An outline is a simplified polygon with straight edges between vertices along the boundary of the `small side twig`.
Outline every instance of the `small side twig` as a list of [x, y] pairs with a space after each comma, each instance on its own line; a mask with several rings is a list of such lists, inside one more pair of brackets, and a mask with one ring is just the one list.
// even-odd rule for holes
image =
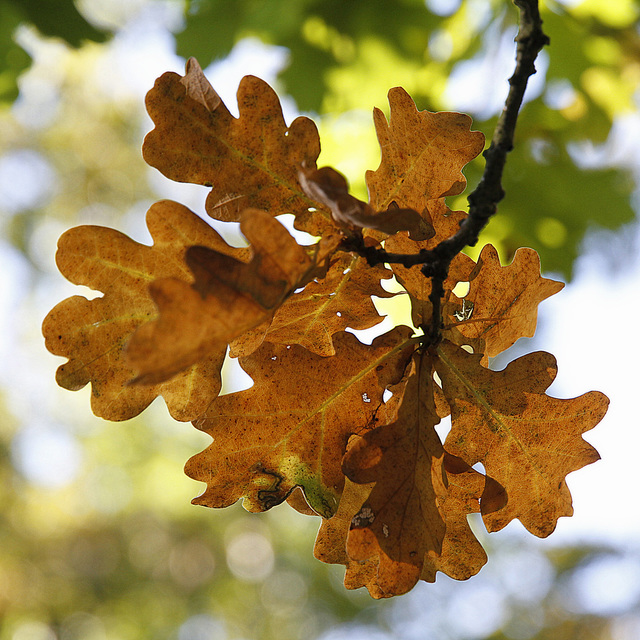
[[422, 250], [418, 254], [408, 255], [388, 253], [383, 249], [361, 246], [356, 249], [370, 264], [389, 263], [402, 264], [407, 267], [422, 264], [422, 274], [432, 279], [432, 289], [429, 299], [433, 307], [431, 326], [425, 328], [428, 342], [432, 344], [439, 342], [442, 327], [441, 302], [444, 292], [444, 282], [447, 277], [451, 261], [465, 246], [473, 246], [477, 243], [480, 233], [497, 209], [497, 205], [503, 198], [502, 176], [508, 153], [512, 150], [517, 119], [530, 76], [536, 72], [535, 61], [542, 48], [549, 43], [549, 38], [543, 33], [537, 0], [512, 0], [520, 11], [519, 30], [516, 39], [517, 46], [515, 71], [509, 80], [510, 87], [503, 110], [496, 126], [490, 146], [483, 154], [486, 160], [485, 168], [481, 179], [475, 190], [468, 196], [469, 208], [468, 215], [462, 222], [458, 231], [452, 236], [444, 240], [431, 250]]

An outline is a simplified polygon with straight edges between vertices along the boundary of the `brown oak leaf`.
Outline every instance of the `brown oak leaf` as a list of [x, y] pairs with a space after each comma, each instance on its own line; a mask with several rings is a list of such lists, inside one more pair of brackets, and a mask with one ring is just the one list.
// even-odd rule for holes
[[300, 184], [307, 195], [329, 208], [334, 220], [348, 229], [361, 228], [368, 228], [391, 235], [401, 231], [408, 231], [411, 238], [415, 240], [424, 240], [434, 235], [434, 231], [429, 221], [413, 209], [400, 209], [394, 202], [384, 211], [377, 211], [369, 205], [351, 195], [348, 190], [348, 183], [344, 176], [331, 167], [323, 167], [319, 169], [302, 167], [299, 172]]
[[[370, 346], [362, 344], [351, 333], [341, 333], [333, 337], [337, 355], [329, 358], [318, 356], [297, 345], [274, 345], [266, 342], [250, 356], [238, 360], [255, 383], [249, 390], [218, 397], [194, 424], [213, 438], [211, 446], [187, 462], [186, 471], [190, 477], [207, 483], [207, 489], [193, 502], [212, 507], [224, 507], [244, 497], [244, 506], [250, 511], [263, 511], [285, 500], [297, 485], [303, 488], [308, 504], [319, 514], [328, 517], [335, 513], [345, 480], [341, 470], [341, 461], [349, 436], [374, 426], [384, 390], [401, 378], [415, 343], [409, 339], [411, 329], [401, 326], [375, 339]], [[300, 372], [304, 372], [304, 383], [300, 378]]]
[[[486, 553], [472, 531], [467, 520], [467, 514], [480, 512], [479, 498], [488, 496], [485, 501], [493, 500], [493, 509], [501, 508], [504, 504], [504, 495], [498, 484], [472, 469], [461, 460], [444, 452], [444, 463], [448, 484], [446, 493], [440, 497], [440, 511], [446, 526], [441, 555], [427, 554], [419, 576], [422, 581], [433, 582], [438, 570], [457, 580], [464, 580], [476, 574], [487, 561]], [[342, 564], [346, 567], [344, 584], [347, 589], [366, 587], [372, 597], [377, 599], [398, 595], [411, 588], [412, 582], [407, 580], [407, 568], [378, 551], [364, 560], [355, 560], [348, 555], [345, 543], [355, 516], [362, 513], [362, 505], [367, 503], [375, 483], [357, 484], [347, 478], [339, 507], [335, 515], [329, 519], [323, 519], [314, 547], [314, 556], [325, 563]], [[398, 573], [402, 579], [398, 584], [392, 577]]]
[[89, 300], [81, 296], [71, 297], [58, 304], [43, 321], [43, 332], [47, 348], [54, 354], [68, 358], [68, 362], [60, 366], [57, 372], [57, 383], [66, 389], [78, 390], [90, 382], [92, 389], [92, 408], [95, 414], [108, 420], [124, 420], [139, 414], [159, 395], [163, 396], [174, 419], [188, 421], [200, 414], [220, 390], [220, 370], [225, 353], [224, 349], [210, 353], [208, 357], [169, 382], [150, 386], [126, 386], [135, 377], [135, 370], [123, 357], [123, 347], [137, 328], [157, 315], [156, 307], [149, 293], [149, 285], [157, 278], [172, 277], [182, 279], [187, 287], [191, 276], [184, 262], [185, 249], [191, 245], [202, 245], [230, 255], [242, 256], [245, 252], [228, 246], [212, 228], [185, 207], [175, 202], [161, 201], [150, 207], [147, 216], [147, 225], [154, 241], [153, 246], [143, 245], [112, 229], [93, 226], [77, 227], [66, 232], [59, 240], [56, 259], [59, 270], [73, 283], [103, 292], [103, 296]]
[[485, 524], [490, 531], [497, 531], [517, 517], [534, 536], [546, 537], [554, 530], [558, 517], [572, 515], [571, 496], [565, 481], [567, 474], [599, 459], [598, 452], [580, 436], [595, 426], [605, 414], [609, 401], [603, 394], [593, 391], [573, 399], [557, 399], [544, 394], [557, 373], [555, 358], [548, 353], [538, 352], [523, 356], [510, 363], [503, 371], [491, 371], [480, 365], [481, 354], [472, 354], [444, 340], [438, 347], [436, 369], [442, 381], [443, 390], [452, 410], [452, 426], [444, 445], [447, 452], [459, 457], [471, 466], [481, 461], [488, 475], [503, 487], [507, 496], [507, 506], [496, 511], [483, 509]]
[[253, 332], [249, 332], [232, 344], [232, 355], [247, 355], [257, 347], [255, 343], [264, 340], [279, 344], [298, 344], [319, 355], [326, 356], [334, 355], [333, 335], [344, 330], [348, 327], [357, 330], [369, 329], [385, 319], [377, 312], [371, 296], [386, 298], [396, 295], [383, 290], [379, 280], [391, 278], [392, 272], [380, 265], [370, 268], [364, 259], [348, 253], [339, 252], [323, 278], [314, 279], [301, 290], [291, 295], [276, 312], [271, 322]]
[[445, 524], [439, 506], [447, 490], [443, 462], [444, 450], [434, 427], [439, 421], [433, 400], [433, 377], [429, 357], [422, 352], [416, 352], [396, 421], [380, 427], [366, 434], [348, 449], [343, 461], [343, 469], [347, 477], [359, 484], [375, 483], [369, 497], [352, 519], [346, 547], [348, 557], [359, 562], [378, 555], [379, 566], [376, 582], [381, 591], [388, 595], [405, 593], [411, 589], [419, 579], [427, 557], [440, 555], [445, 531]]
[[470, 283], [469, 293], [462, 300], [447, 307], [450, 322], [447, 337], [458, 344], [472, 344], [477, 352], [484, 352], [485, 356], [493, 357], [510, 347], [521, 337], [532, 337], [535, 333], [537, 318], [537, 308], [540, 302], [561, 290], [565, 285], [560, 282], [541, 277], [539, 256], [534, 250], [527, 248], [518, 249], [511, 264], [501, 267], [497, 250], [491, 245], [486, 245], [479, 256], [476, 269], [469, 277]]
[[190, 247], [186, 253], [186, 262], [194, 276], [193, 284], [177, 278], [158, 279], [150, 285], [151, 295], [159, 310], [159, 318], [145, 324], [138, 329], [127, 346], [127, 358], [138, 371], [137, 382], [154, 383], [168, 379], [180, 371], [208, 357], [210, 353], [224, 350], [233, 339], [270, 319], [275, 310], [294, 289], [305, 282], [305, 277], [313, 268], [313, 262], [303, 247], [299, 245], [282, 224], [268, 213], [255, 209], [247, 209], [242, 213], [240, 227], [251, 246], [251, 260], [242, 262], [224, 253], [205, 247]]
[[461, 193], [466, 185], [466, 180], [461, 172], [462, 167], [478, 155], [484, 147], [484, 135], [477, 131], [470, 131], [471, 117], [459, 113], [418, 111], [412, 99], [404, 89], [397, 87], [389, 90], [390, 118], [388, 122], [380, 109], [374, 109], [374, 122], [382, 153], [381, 163], [377, 170], [367, 172], [366, 179], [370, 196], [370, 204], [376, 211], [384, 211], [395, 201], [399, 207], [413, 209], [421, 213], [426, 209], [433, 216], [430, 202]]
[[145, 138], [143, 153], [145, 161], [173, 180], [211, 186], [205, 209], [214, 218], [225, 221], [237, 221], [245, 208], [256, 208], [269, 211], [273, 216], [288, 213], [296, 215], [296, 227], [320, 236], [326, 228], [334, 225], [329, 215], [313, 209], [319, 206], [301, 190], [297, 174], [300, 166], [314, 167], [320, 150], [318, 131], [313, 121], [303, 116], [297, 118], [287, 127], [277, 95], [268, 84], [256, 77], [247, 76], [242, 79], [238, 91], [239, 118], [234, 118], [206, 79], [196, 60], [192, 58], [187, 62], [185, 77], [172, 72], [163, 73], [147, 96], [146, 105], [155, 127]]

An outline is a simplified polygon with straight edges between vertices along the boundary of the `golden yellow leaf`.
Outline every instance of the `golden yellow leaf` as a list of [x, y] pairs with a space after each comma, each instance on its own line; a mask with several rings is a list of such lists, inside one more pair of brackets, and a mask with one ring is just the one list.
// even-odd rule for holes
[[544, 394], [557, 372], [554, 356], [543, 352], [532, 353], [513, 361], [502, 371], [491, 371], [480, 365], [481, 354], [471, 354], [445, 341], [437, 349], [436, 369], [442, 381], [443, 390], [452, 410], [452, 426], [444, 444], [446, 451], [459, 457], [471, 466], [479, 462], [484, 465], [487, 475], [504, 487], [508, 502], [503, 509], [483, 515], [489, 531], [499, 530], [516, 517], [534, 535], [545, 537], [553, 531], [559, 517], [573, 515], [571, 496], [565, 481], [567, 474], [599, 459], [598, 452], [580, 436], [595, 426], [607, 412], [608, 400], [603, 394], [593, 391], [573, 399], [557, 399]]
[[155, 127], [146, 137], [143, 148], [145, 161], [173, 180], [211, 186], [205, 209], [214, 218], [225, 221], [237, 221], [245, 208], [256, 208], [269, 211], [273, 216], [289, 213], [297, 216], [296, 227], [316, 235], [334, 225], [329, 214], [308, 210], [320, 206], [304, 193], [298, 181], [298, 171], [301, 166], [314, 167], [320, 150], [317, 128], [312, 120], [303, 116], [296, 118], [287, 128], [277, 95], [264, 81], [252, 76], [243, 77], [238, 90], [239, 118], [234, 118], [208, 82], [195, 59], [191, 58], [187, 63], [185, 77], [172, 72], [163, 73], [147, 96], [146, 105]]
[[[207, 483], [207, 489], [193, 502], [213, 507], [227, 506], [244, 497], [244, 507], [251, 511], [263, 511], [281, 502], [298, 486], [302, 487], [308, 504], [318, 513], [326, 517], [335, 514], [345, 480], [341, 470], [341, 461], [349, 436], [375, 426], [384, 390], [401, 378], [414, 344], [409, 338], [411, 331], [408, 327], [397, 327], [392, 331], [378, 338], [370, 346], [361, 344], [350, 332], [334, 336], [336, 355], [330, 358], [317, 356], [297, 345], [275, 345], [265, 343], [249, 357], [239, 359], [241, 365], [254, 381], [254, 386], [248, 390], [218, 397], [194, 424], [213, 437], [212, 445], [188, 462], [186, 472], [190, 477]], [[304, 370], [304, 383], [298, 376]]]
[[386, 210], [393, 201], [400, 207], [413, 209], [421, 213], [426, 210], [431, 214], [432, 201], [461, 193], [466, 185], [466, 180], [461, 172], [462, 168], [482, 151], [484, 144], [484, 135], [477, 131], [470, 131], [471, 117], [459, 113], [418, 111], [413, 101], [404, 89], [397, 87], [389, 90], [390, 118], [388, 122], [380, 109], [374, 109], [374, 122], [382, 153], [381, 163], [377, 171], [368, 171], [366, 177], [370, 198], [370, 205], [377, 211]]
[[157, 278], [171, 277], [181, 279], [188, 287], [191, 276], [182, 258], [188, 245], [203, 245], [231, 255], [242, 255], [243, 251], [229, 247], [215, 231], [185, 207], [175, 202], [163, 201], [152, 205], [147, 215], [147, 224], [154, 241], [153, 247], [138, 243], [118, 231], [102, 227], [86, 226], [71, 229], [60, 238], [56, 258], [59, 270], [72, 282], [102, 292], [104, 296], [89, 300], [81, 296], [74, 296], [58, 304], [43, 321], [43, 332], [47, 348], [54, 354], [68, 358], [68, 362], [60, 366], [57, 373], [58, 385], [71, 390], [78, 390], [90, 382], [92, 387], [92, 409], [97, 416], [112, 420], [124, 420], [139, 414], [158, 395], [163, 396], [173, 417], [179, 420], [191, 420], [201, 413], [220, 390], [220, 370], [224, 356], [224, 348], [212, 352], [198, 364], [167, 383], [148, 386], [127, 386], [135, 375], [134, 368], [123, 358], [123, 348], [137, 328], [156, 317], [157, 311], [148, 289], [150, 283]]

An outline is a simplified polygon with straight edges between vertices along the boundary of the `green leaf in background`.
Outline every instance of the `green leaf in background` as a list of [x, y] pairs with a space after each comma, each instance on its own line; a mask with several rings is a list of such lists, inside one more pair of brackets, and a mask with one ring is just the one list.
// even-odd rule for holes
[[15, 31], [21, 24], [30, 24], [36, 27], [42, 35], [61, 38], [74, 47], [79, 47], [86, 41], [103, 42], [108, 35], [87, 22], [77, 9], [73, 0], [0, 0], [0, 102], [11, 102], [18, 96], [17, 77], [27, 69], [31, 61], [28, 55], [14, 40]]

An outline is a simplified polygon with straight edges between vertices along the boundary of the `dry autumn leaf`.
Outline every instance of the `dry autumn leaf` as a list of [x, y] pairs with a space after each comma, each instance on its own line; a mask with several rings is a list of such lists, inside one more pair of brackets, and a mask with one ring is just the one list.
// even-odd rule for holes
[[298, 175], [303, 190], [310, 197], [328, 207], [335, 221], [348, 229], [368, 228], [391, 235], [401, 231], [408, 231], [411, 238], [417, 241], [426, 239], [434, 235], [434, 231], [429, 221], [413, 209], [400, 209], [394, 202], [384, 211], [375, 211], [371, 206], [349, 194], [347, 181], [342, 174], [330, 167], [324, 167], [320, 169], [302, 167]]
[[490, 245], [486, 245], [479, 256], [476, 269], [469, 277], [470, 285], [469, 291], [461, 303], [452, 305], [450, 312], [451, 328], [454, 336], [459, 333], [460, 337], [446, 336], [459, 344], [470, 344], [490, 358], [511, 347], [520, 337], [531, 337], [535, 334], [538, 304], [563, 288], [563, 283], [541, 277], [539, 256], [534, 250], [527, 248], [517, 249], [511, 265], [501, 266], [497, 251]]
[[[43, 331], [46, 346], [53, 354], [66, 357], [69, 361], [59, 367], [57, 374], [58, 385], [76, 391], [90, 382], [92, 387], [92, 408], [95, 414], [108, 420], [124, 420], [139, 414], [159, 395], [163, 396], [173, 417], [178, 420], [192, 420], [201, 413], [221, 389], [220, 370], [225, 352], [224, 348], [210, 354], [195, 366], [164, 384], [145, 386], [127, 385], [135, 376], [135, 369], [123, 358], [123, 348], [136, 329], [156, 316], [157, 310], [147, 288], [154, 279], [170, 277], [182, 280], [189, 287], [190, 274], [183, 259], [188, 245], [202, 245], [230, 255], [242, 255], [243, 251], [229, 247], [213, 229], [185, 207], [175, 202], [163, 201], [152, 205], [147, 215], [147, 225], [154, 241], [153, 246], [143, 245], [112, 229], [92, 226], [78, 227], [67, 232], [60, 239], [56, 258], [59, 270], [72, 282], [103, 292], [103, 296], [89, 300], [81, 296], [71, 297], [57, 305], [44, 320]], [[190, 392], [194, 387], [199, 389], [197, 395]]]
[[390, 117], [388, 123], [381, 109], [374, 109], [374, 121], [382, 156], [379, 168], [365, 174], [370, 196], [370, 204], [376, 211], [384, 211], [395, 201], [399, 207], [413, 209], [421, 213], [426, 210], [431, 214], [432, 201], [461, 193], [467, 184], [461, 172], [463, 166], [478, 155], [484, 147], [484, 135], [477, 131], [470, 131], [471, 118], [464, 114], [448, 112], [435, 113], [427, 111], [418, 111], [413, 101], [404, 89], [397, 87], [389, 90]]
[[169, 71], [161, 76], [147, 96], [146, 105], [155, 127], [146, 137], [143, 148], [144, 160], [172, 180], [204, 185], [212, 188], [205, 206], [210, 216], [223, 221], [237, 221], [244, 208], [256, 208], [269, 211], [273, 216], [290, 212], [298, 217], [296, 227], [320, 236], [326, 228], [333, 225], [330, 216], [308, 210], [319, 206], [303, 192], [298, 181], [298, 171], [301, 166], [314, 167], [320, 150], [318, 131], [313, 121], [305, 117], [297, 117], [287, 128], [277, 95], [268, 84], [256, 77], [247, 76], [241, 81], [238, 91], [239, 118], [234, 118], [208, 82], [194, 58], [187, 62], [185, 77]]
[[502, 371], [492, 371], [480, 366], [480, 354], [470, 354], [446, 341], [437, 348], [438, 359], [436, 369], [442, 381], [443, 390], [452, 410], [452, 428], [445, 441], [446, 451], [459, 457], [471, 466], [481, 461], [488, 475], [504, 487], [508, 502], [503, 509], [483, 516], [489, 531], [499, 530], [516, 517], [534, 535], [546, 538], [554, 529], [559, 517], [572, 515], [571, 497], [565, 481], [567, 474], [599, 459], [598, 452], [580, 436], [596, 425], [605, 414], [608, 404], [606, 396], [594, 391], [573, 399], [555, 399], [544, 393], [556, 376], [556, 361], [550, 354], [538, 352], [523, 356], [512, 362]]
[[192, 284], [176, 278], [157, 279], [150, 286], [151, 295], [159, 310], [159, 318], [143, 325], [135, 333], [127, 346], [127, 358], [138, 372], [137, 382], [152, 383], [164, 381], [181, 371], [209, 357], [211, 353], [225, 352], [228, 344], [234, 339], [271, 318], [275, 310], [298, 285], [302, 284], [314, 265], [307, 253], [291, 236], [281, 223], [260, 210], [248, 209], [242, 213], [240, 229], [251, 244], [252, 255], [249, 262], [242, 262], [224, 253], [205, 247], [191, 247], [186, 254], [186, 262], [195, 277]]
[[[392, 273], [380, 265], [370, 268], [364, 259], [348, 253], [338, 253], [323, 279], [315, 279], [289, 298], [276, 312], [271, 322], [259, 331], [260, 338], [276, 344], [298, 344], [319, 355], [330, 356], [335, 354], [332, 336], [348, 328], [359, 330], [371, 328], [383, 320], [376, 309], [371, 296], [386, 298], [394, 296], [380, 286], [380, 280], [390, 278]], [[233, 355], [247, 355], [252, 351], [237, 341], [232, 345]], [[253, 343], [254, 335], [248, 331], [244, 339]]]
[[[210, 506], [227, 506], [244, 497], [244, 507], [251, 511], [263, 511], [281, 502], [299, 485], [304, 491], [307, 502], [318, 513], [328, 517], [335, 512], [342, 492], [343, 480], [341, 460], [349, 436], [372, 427], [385, 389], [400, 379], [414, 346], [409, 327], [396, 327], [393, 331], [379, 337], [369, 346], [361, 344], [351, 333], [341, 333], [333, 337], [337, 355], [324, 359], [296, 345], [274, 345], [266, 343], [250, 356], [240, 359], [240, 364], [254, 381], [254, 386], [248, 390], [218, 397], [194, 425], [212, 436], [213, 442], [207, 449], [190, 460], [186, 468], [188, 476], [207, 483], [207, 489], [194, 503]], [[305, 386], [301, 393], [299, 371], [304, 371]]]
[[444, 450], [434, 427], [440, 421], [435, 408], [432, 389], [433, 377], [429, 357], [422, 352], [416, 352], [396, 421], [367, 433], [347, 450], [343, 463], [343, 470], [349, 479], [359, 484], [375, 483], [370, 495], [352, 519], [346, 547], [347, 553], [352, 560], [365, 561], [374, 556], [378, 557], [379, 566], [376, 583], [384, 594], [400, 594], [409, 591], [418, 580], [429, 555], [440, 556], [445, 532], [445, 524], [439, 506], [447, 490], [443, 462]]

